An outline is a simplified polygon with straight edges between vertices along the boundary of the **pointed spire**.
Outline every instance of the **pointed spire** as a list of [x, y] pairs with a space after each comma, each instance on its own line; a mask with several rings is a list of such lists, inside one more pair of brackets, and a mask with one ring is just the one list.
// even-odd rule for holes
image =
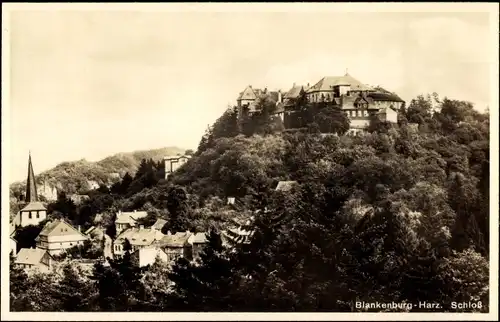
[[26, 186], [26, 199], [25, 197], [26, 202], [33, 202], [38, 201], [37, 194], [35, 178], [31, 158], [31, 152], [29, 152], [28, 169], [28, 174]]
[[346, 76], [350, 75], [348, 73], [348, 68], [346, 68], [345, 75]]

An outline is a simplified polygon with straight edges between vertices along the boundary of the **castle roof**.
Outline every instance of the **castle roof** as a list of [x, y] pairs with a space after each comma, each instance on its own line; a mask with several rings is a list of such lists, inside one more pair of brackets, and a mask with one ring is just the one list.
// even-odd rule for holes
[[368, 96], [369, 97], [376, 101], [387, 101], [400, 102], [404, 102], [399, 96], [393, 93], [375, 92], [371, 92], [373, 93], [369, 93]]
[[349, 85], [351, 91], [374, 91], [370, 86], [363, 84], [359, 81], [350, 75], [346, 74], [343, 76], [328, 76], [324, 77], [314, 85], [309, 88], [306, 92], [327, 91], [331, 91], [333, 86]]

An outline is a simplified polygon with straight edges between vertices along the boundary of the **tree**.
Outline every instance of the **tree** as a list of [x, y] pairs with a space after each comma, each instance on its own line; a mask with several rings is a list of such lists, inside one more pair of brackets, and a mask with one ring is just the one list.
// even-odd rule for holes
[[96, 310], [94, 301], [97, 294], [93, 283], [89, 283], [89, 281], [82, 277], [82, 274], [68, 263], [63, 268], [63, 278], [51, 291], [53, 297], [58, 303], [58, 307], [61, 311], [70, 312], [83, 312]]
[[187, 220], [188, 204], [188, 198], [185, 189], [179, 186], [171, 186], [168, 191], [167, 202], [167, 208], [169, 212], [170, 216], [168, 223], [164, 226], [163, 231], [169, 230], [173, 232], [181, 231], [185, 231], [189, 228], [189, 224]]
[[226, 311], [231, 310], [231, 291], [235, 289], [233, 282], [232, 266], [229, 261], [224, 255], [224, 250], [220, 235], [214, 231], [210, 231], [208, 238], [208, 244], [204, 249], [200, 255], [200, 259], [198, 264], [192, 263], [183, 258], [178, 259], [172, 271], [169, 275], [169, 279], [174, 283], [173, 289], [174, 291], [167, 300], [166, 304], [175, 310], [184, 311], [211, 311], [215, 310]]
[[329, 107], [320, 108], [318, 113], [313, 118], [314, 122], [318, 124], [319, 128], [322, 133], [336, 133], [340, 135], [344, 134], [349, 130], [349, 126], [350, 122], [348, 118], [339, 108], [328, 106]]

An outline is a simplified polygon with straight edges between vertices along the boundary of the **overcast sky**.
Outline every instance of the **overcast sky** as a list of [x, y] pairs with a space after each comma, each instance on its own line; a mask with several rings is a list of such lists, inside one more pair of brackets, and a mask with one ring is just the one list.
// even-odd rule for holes
[[479, 13], [458, 13], [454, 14], [289, 12], [284, 5], [280, 13], [262, 12], [184, 12], [176, 13], [160, 12], [78, 11], [12, 12], [10, 19], [10, 117], [11, 181], [26, 178], [28, 150], [32, 152], [35, 174], [63, 162], [81, 159], [98, 160], [114, 153], [171, 146], [195, 149], [207, 126], [216, 119], [247, 85], [287, 90], [295, 83], [314, 83], [324, 76], [343, 75], [347, 67], [350, 74], [364, 83], [383, 86], [408, 100], [421, 93], [436, 92], [442, 96], [472, 101], [481, 110], [489, 103], [489, 71], [491, 67], [489, 14]]

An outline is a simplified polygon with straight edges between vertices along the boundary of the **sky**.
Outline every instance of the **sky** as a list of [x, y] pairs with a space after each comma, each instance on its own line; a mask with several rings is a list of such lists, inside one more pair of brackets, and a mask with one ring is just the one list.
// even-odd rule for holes
[[408, 101], [420, 94], [436, 92], [441, 96], [471, 101], [482, 111], [490, 101], [491, 34], [489, 13], [382, 13], [312, 12], [288, 11], [285, 5], [279, 12], [225, 12], [77, 11], [15, 11], [10, 14], [10, 101], [10, 181], [26, 179], [28, 151], [31, 151], [35, 173], [39, 173], [65, 161], [84, 159], [95, 161], [116, 153], [172, 146], [195, 149], [206, 128], [217, 119], [247, 85], [262, 88], [287, 90], [294, 84], [313, 84], [325, 76], [343, 75], [347, 69], [350, 74], [364, 83], [381, 86], [395, 92]]

